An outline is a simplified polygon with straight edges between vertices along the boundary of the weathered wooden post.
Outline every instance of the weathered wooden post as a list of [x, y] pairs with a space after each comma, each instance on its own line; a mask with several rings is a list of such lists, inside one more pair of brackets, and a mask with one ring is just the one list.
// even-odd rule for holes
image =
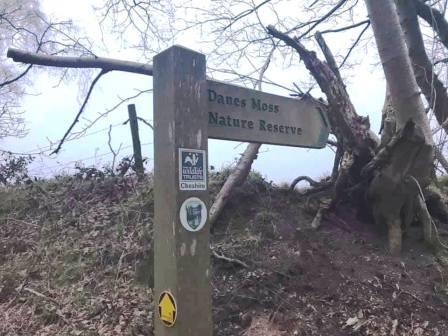
[[155, 254], [155, 294], [154, 299], [157, 311], [155, 317], [155, 336], [211, 336], [213, 332], [211, 305], [211, 281], [209, 238], [209, 228], [207, 221], [208, 192], [207, 187], [207, 129], [208, 125], [206, 91], [206, 64], [204, 55], [179, 46], [174, 46], [154, 57], [154, 148], [155, 228], [154, 234]]
[[143, 178], [144, 171], [142, 155], [141, 150], [141, 146], [138, 127], [138, 123], [136, 111], [135, 104], [129, 104], [128, 109], [129, 121], [132, 139], [134, 158], [135, 166], [135, 170], [139, 179]]

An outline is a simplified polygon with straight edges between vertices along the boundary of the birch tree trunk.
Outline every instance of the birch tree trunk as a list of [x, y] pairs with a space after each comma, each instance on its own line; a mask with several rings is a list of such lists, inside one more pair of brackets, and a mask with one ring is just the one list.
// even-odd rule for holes
[[404, 218], [409, 218], [409, 204], [413, 203], [419, 195], [419, 188], [423, 188], [429, 184], [431, 173], [431, 166], [433, 159], [433, 142], [430, 128], [420, 96], [396, 10], [393, 0], [365, 0], [372, 25], [379, 54], [389, 89], [391, 102], [395, 114], [396, 132], [383, 152], [387, 152], [387, 158], [380, 167], [375, 170], [369, 189], [369, 193], [376, 222], [386, 224], [389, 231], [389, 246], [392, 253], [398, 253], [401, 249], [402, 234], [401, 227]]

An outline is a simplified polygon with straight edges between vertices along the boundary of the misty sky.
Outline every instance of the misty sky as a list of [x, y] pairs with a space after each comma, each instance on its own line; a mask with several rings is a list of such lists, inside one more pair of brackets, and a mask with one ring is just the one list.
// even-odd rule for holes
[[[49, 140], [56, 142], [65, 132], [78, 110], [83, 97], [76, 80], [58, 85], [59, 78], [40, 70], [37, 76], [32, 78], [33, 85], [29, 91], [35, 94], [26, 97], [23, 102], [29, 134], [24, 139], [7, 139], [4, 147], [16, 152], [30, 152], [48, 148]], [[78, 140], [67, 142], [60, 154], [52, 158], [37, 156], [30, 171], [37, 176], [47, 176], [63, 171], [71, 171], [76, 160], [81, 160], [85, 166], [94, 164], [100, 166], [110, 162], [112, 156], [108, 147], [108, 126], [113, 125], [112, 131], [113, 147], [117, 150], [121, 143], [120, 157], [132, 153], [129, 125], [119, 125], [127, 119], [127, 104], [125, 104], [87, 131], [87, 136]], [[264, 145], [253, 167], [273, 182], [289, 182], [297, 176], [306, 174], [317, 179], [332, 170], [333, 152], [329, 149], [316, 150]], [[377, 61], [375, 52], [363, 55], [366, 51], [358, 49], [356, 71], [351, 71], [346, 82], [349, 93], [359, 114], [370, 117], [373, 131], [378, 131], [384, 95], [384, 85], [382, 69], [375, 65]], [[92, 120], [98, 115], [116, 104], [120, 97], [124, 98], [136, 93], [135, 88], [144, 90], [152, 88], [152, 77], [140, 75], [113, 72], [105, 75], [95, 88], [85, 112], [84, 118]], [[91, 8], [92, 1], [70, 1], [46, 0], [42, 2], [44, 11], [54, 14], [63, 19], [70, 18], [89, 33], [89, 37], [96, 39], [100, 36], [94, 13]], [[246, 146], [237, 142], [209, 140], [209, 164], [219, 168], [232, 164]], [[277, 81], [289, 86], [300, 76], [307, 76], [296, 69], [272, 68], [267, 74], [271, 80]], [[148, 167], [152, 168], [153, 150], [152, 146], [153, 136], [150, 128], [140, 122], [140, 132], [143, 155], [149, 158]], [[135, 51], [121, 48], [112, 39], [107, 46], [108, 50], [102, 56], [140, 61]], [[152, 122], [152, 94], [145, 94], [134, 100], [138, 116]], [[202, 50], [197, 35], [175, 42], [197, 50]], [[330, 47], [337, 49], [344, 35], [335, 34], [327, 37]], [[288, 96], [288, 92], [265, 86], [262, 90]], [[86, 123], [84, 120], [77, 129]]]

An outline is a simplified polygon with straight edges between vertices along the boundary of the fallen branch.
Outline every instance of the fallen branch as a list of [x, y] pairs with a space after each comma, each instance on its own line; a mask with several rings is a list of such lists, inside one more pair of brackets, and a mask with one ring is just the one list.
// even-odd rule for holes
[[47, 296], [30, 288], [26, 287], [23, 287], [22, 290], [30, 293], [41, 298], [42, 298], [55, 304], [58, 306], [60, 306], [60, 303], [54, 299]]
[[245, 263], [242, 261], [238, 259], [228, 257], [223, 255], [224, 254], [219, 254], [219, 253], [212, 249], [212, 256], [217, 259], [229, 263], [235, 264], [242, 267], [247, 268], [249, 268], [249, 266]]
[[56, 67], [75, 68], [98, 68], [106, 71], [121, 71], [153, 76], [153, 70], [152, 65], [143, 63], [108, 58], [91, 56], [87, 57], [56, 56], [39, 54], [25, 51], [13, 48], [8, 48], [7, 57], [13, 59], [13, 61], [22, 63], [39, 65]]

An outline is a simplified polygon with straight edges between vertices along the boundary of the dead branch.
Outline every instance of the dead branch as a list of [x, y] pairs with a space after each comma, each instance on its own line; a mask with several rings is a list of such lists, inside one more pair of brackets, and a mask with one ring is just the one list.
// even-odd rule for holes
[[247, 264], [240, 260], [239, 259], [231, 258], [217, 252], [213, 249], [212, 250], [212, 256], [217, 259], [225, 262], [234, 264], [245, 268], [249, 268], [249, 266]]
[[91, 56], [86, 57], [82, 56], [81, 57], [61, 56], [44, 55], [25, 51], [13, 48], [8, 48], [7, 57], [13, 59], [13, 61], [22, 63], [55, 67], [74, 68], [99, 68], [106, 72], [111, 71], [121, 71], [146, 75], [152, 76], [153, 72], [152, 65], [143, 63], [101, 57]]
[[81, 107], [76, 116], [74, 120], [60, 141], [57, 147], [51, 154], [57, 154], [61, 148], [63, 144], [73, 128], [79, 120], [80, 115], [82, 114], [92, 92], [96, 84], [101, 77], [109, 71], [104, 69], [100, 71], [100, 72], [94, 79], [91, 84], [87, 94]]
[[316, 80], [322, 91], [326, 94], [329, 105], [329, 111], [328, 115], [332, 129], [332, 133], [344, 144], [344, 150], [350, 150], [357, 154], [363, 153], [367, 156], [373, 156], [373, 150], [379, 145], [379, 140], [371, 131], [367, 120], [358, 116], [346, 90], [343, 82], [341, 82], [328, 65], [318, 59], [315, 53], [308, 50], [301, 44], [297, 38], [293, 38], [279, 31], [272, 26], [267, 26], [268, 33], [281, 40], [287, 45], [291, 47], [297, 51], [308, 69]]
[[51, 302], [58, 306], [60, 306], [60, 303], [54, 299], [47, 296], [37, 291], [27, 287], [24, 287], [22, 290], [26, 291], [34, 295]]
[[327, 62], [329, 66], [333, 71], [340, 81], [342, 81], [342, 77], [341, 76], [337, 65], [333, 55], [321, 33], [322, 32], [316, 32], [315, 37], [316, 41], [317, 41], [319, 46], [322, 51]]

